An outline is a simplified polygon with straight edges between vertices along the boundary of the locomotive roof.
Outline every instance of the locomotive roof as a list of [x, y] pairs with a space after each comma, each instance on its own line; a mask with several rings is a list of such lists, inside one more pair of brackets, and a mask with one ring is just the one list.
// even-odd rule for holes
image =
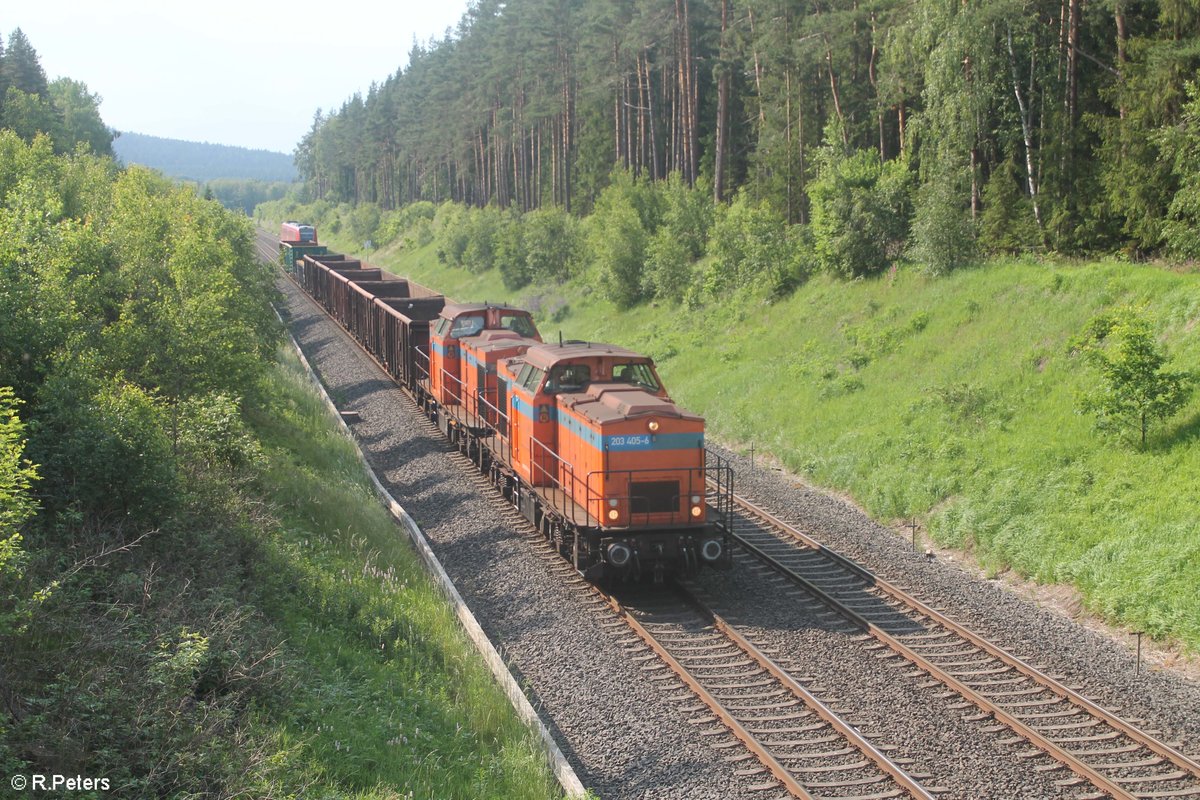
[[531, 347], [524, 356], [528, 364], [546, 371], [560, 362], [585, 356], [590, 357], [609, 357], [644, 361], [648, 363], [652, 360], [648, 357], [622, 347], [602, 343], [575, 342], [564, 344], [541, 344]]
[[497, 309], [525, 313], [529, 313], [524, 309], [506, 304], [488, 303], [454, 303], [445, 305], [442, 311], [441, 316], [448, 319], [454, 319], [466, 313], [491, 309]]
[[640, 415], [653, 414], [657, 416], [691, 420], [703, 420], [700, 416], [685, 411], [668, 398], [664, 398], [625, 383], [593, 383], [583, 392], [559, 395], [559, 401], [581, 415], [597, 423], [613, 422]]
[[537, 344], [537, 340], [525, 337], [513, 331], [506, 329], [485, 329], [475, 336], [469, 337], [464, 337], [461, 341], [464, 346], [481, 353], [507, 349], [524, 345], [528, 346]]

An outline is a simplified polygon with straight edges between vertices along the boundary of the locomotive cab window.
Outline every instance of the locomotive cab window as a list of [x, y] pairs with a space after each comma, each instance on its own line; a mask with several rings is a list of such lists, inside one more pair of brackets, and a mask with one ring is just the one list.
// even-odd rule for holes
[[547, 392], [580, 392], [591, 382], [591, 366], [584, 364], [566, 364], [553, 367], [546, 388]]
[[454, 320], [450, 332], [450, 337], [455, 339], [477, 335], [484, 327], [484, 319], [480, 316], [463, 316]]
[[638, 386], [652, 393], [657, 393], [661, 387], [650, 364], [644, 363], [630, 363], [615, 365], [613, 369], [613, 381], [630, 383]]
[[536, 393], [546, 372], [538, 368], [526, 365], [527, 373], [523, 370], [519, 382], [523, 389], [532, 393]]
[[500, 327], [514, 332], [523, 337], [530, 338], [534, 338], [536, 334], [536, 329], [531, 320], [527, 315], [521, 314], [502, 314], [500, 317]]
[[436, 321], [434, 328], [434, 334], [439, 337], [445, 337], [450, 325], [450, 320], [443, 318]]

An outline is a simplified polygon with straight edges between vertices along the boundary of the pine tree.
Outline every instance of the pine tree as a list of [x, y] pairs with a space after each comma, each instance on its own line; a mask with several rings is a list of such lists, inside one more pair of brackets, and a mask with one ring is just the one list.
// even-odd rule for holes
[[14, 88], [31, 95], [44, 98], [48, 92], [48, 82], [36, 51], [19, 27], [11, 33], [0, 67], [0, 81], [5, 88]]

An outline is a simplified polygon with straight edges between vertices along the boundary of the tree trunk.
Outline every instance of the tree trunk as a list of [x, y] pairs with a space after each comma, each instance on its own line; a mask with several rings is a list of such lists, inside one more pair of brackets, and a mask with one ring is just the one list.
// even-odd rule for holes
[[[1012, 75], [1014, 93], [1018, 106], [1024, 142], [1027, 188], [1032, 204], [1033, 212], [1038, 229], [1042, 231], [1042, 225], [1033, 160], [1033, 152], [1034, 146], [1030, 111], [1022, 94], [1012, 39], [1011, 26], [1007, 32], [1007, 39], [1009, 58]], [[1031, 50], [1031, 61], [1030, 72], [1032, 77], [1034, 66], [1033, 55]]]
[[[1118, 81], [1123, 80], [1127, 66], [1127, 48], [1128, 32], [1126, 23], [1125, 10], [1122, 0], [1116, 0], [1114, 11], [1116, 30], [1117, 59]], [[1127, 112], [1124, 92], [1119, 92], [1120, 100], [1120, 105], [1118, 110], [1120, 119], [1124, 120]]]

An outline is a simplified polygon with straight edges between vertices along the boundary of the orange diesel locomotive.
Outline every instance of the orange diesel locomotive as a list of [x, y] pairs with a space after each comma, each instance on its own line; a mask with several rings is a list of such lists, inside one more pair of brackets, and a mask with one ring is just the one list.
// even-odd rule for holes
[[[693, 574], [701, 566], [728, 568], [731, 564], [732, 470], [704, 448], [704, 420], [679, 408], [668, 396], [650, 358], [616, 346], [578, 342], [544, 344], [528, 311], [501, 304], [443, 304], [440, 297], [376, 301], [359, 314], [341, 301], [403, 279], [314, 254], [297, 265], [304, 285], [413, 396], [451, 441], [474, 461], [503, 493], [588, 580]], [[377, 336], [391, 322], [399, 326], [399, 335]]]
[[587, 578], [652, 576], [659, 581], [666, 574], [691, 574], [702, 565], [728, 569], [731, 563], [728, 537], [731, 507], [731, 471], [704, 449], [704, 419], [681, 410], [667, 395], [650, 358], [612, 345], [574, 342], [563, 345], [531, 344], [522, 355], [499, 362], [499, 395], [507, 398], [507, 434], [496, 432], [502, 472], [515, 504]]

